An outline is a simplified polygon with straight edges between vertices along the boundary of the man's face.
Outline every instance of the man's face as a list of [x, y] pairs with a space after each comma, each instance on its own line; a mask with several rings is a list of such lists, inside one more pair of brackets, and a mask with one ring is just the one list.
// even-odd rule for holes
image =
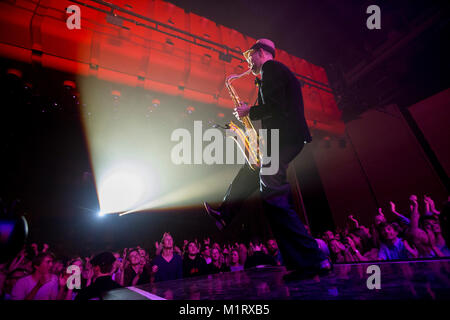
[[334, 239], [334, 234], [330, 231], [326, 231], [324, 235], [325, 240], [330, 241], [333, 239]]
[[210, 253], [210, 249], [209, 246], [205, 246], [203, 253], [203, 254], [205, 257], [209, 257], [211, 252]]
[[342, 250], [341, 249], [337, 240], [332, 240], [330, 243], [330, 248], [332, 252], [337, 254], [338, 253]]
[[393, 240], [397, 237], [398, 233], [397, 232], [391, 225], [387, 225], [382, 231], [382, 233], [383, 237], [387, 240]]
[[196, 255], [198, 253], [198, 249], [196, 245], [194, 245], [196, 244], [191, 242], [190, 244], [189, 242], [188, 249], [188, 254], [191, 255]]
[[136, 265], [140, 263], [141, 258], [138, 251], [132, 251], [129, 256], [130, 261], [132, 265]]
[[262, 67], [262, 50], [260, 49], [256, 50], [252, 50], [247, 61], [250, 69], [251, 69], [253, 74], [257, 76], [260, 72]]
[[434, 220], [430, 219], [428, 219], [424, 224], [424, 228], [427, 230], [429, 230], [435, 233], [440, 233], [441, 231], [440, 224]]
[[163, 246], [166, 248], [172, 248], [173, 246], [173, 239], [170, 235], [166, 235], [164, 238], [163, 242]]
[[239, 261], [239, 255], [237, 251], [232, 251], [231, 256], [231, 262], [234, 263], [238, 263]]
[[277, 244], [275, 240], [272, 239], [267, 241], [267, 247], [269, 251], [269, 252], [273, 253], [277, 251], [278, 249], [278, 248]]
[[218, 261], [220, 257], [220, 255], [219, 250], [215, 249], [212, 250], [212, 255], [211, 257], [213, 261]]
[[57, 261], [53, 263], [53, 265], [52, 269], [54, 274], [58, 274], [63, 270], [64, 266], [62, 262], [58, 261]]
[[83, 269], [83, 264], [81, 260], [76, 260], [71, 264], [74, 265], [75, 265], [79, 267], [82, 273]]
[[50, 257], [45, 257], [42, 262], [40, 266], [37, 267], [37, 269], [40, 273], [45, 274], [50, 273], [51, 268], [52, 270], [53, 263], [53, 259]]

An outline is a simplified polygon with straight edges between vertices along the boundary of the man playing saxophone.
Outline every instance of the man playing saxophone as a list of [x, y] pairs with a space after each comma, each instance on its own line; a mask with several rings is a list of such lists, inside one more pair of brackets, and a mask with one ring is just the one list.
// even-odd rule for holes
[[301, 86], [295, 75], [283, 64], [274, 60], [275, 54], [275, 46], [273, 42], [267, 39], [260, 39], [248, 50], [243, 53], [254, 76], [261, 75], [261, 80], [257, 80], [258, 84], [258, 104], [251, 107], [244, 103], [240, 103], [235, 110], [235, 115], [238, 119], [248, 116], [252, 120], [261, 120], [261, 128], [267, 130], [267, 145], [266, 150], [272, 150], [271, 143], [271, 130], [278, 129], [279, 145], [279, 162], [278, 171], [274, 174], [266, 174], [266, 169], [271, 165], [263, 159], [260, 172], [253, 170], [247, 163], [243, 166], [228, 189], [224, 200], [218, 210], [214, 210], [209, 204], [205, 203], [205, 207], [209, 215], [216, 220], [216, 225], [221, 229], [230, 224], [236, 214], [239, 210], [245, 198], [249, 197], [259, 186], [265, 215], [268, 219], [277, 242], [286, 268], [292, 271], [285, 279], [294, 279], [310, 277], [320, 273], [327, 273], [331, 268], [330, 263], [320, 251], [316, 242], [309, 234], [294, 209], [290, 186], [287, 180], [287, 171], [289, 163], [300, 153], [305, 144], [312, 140], [305, 118]]

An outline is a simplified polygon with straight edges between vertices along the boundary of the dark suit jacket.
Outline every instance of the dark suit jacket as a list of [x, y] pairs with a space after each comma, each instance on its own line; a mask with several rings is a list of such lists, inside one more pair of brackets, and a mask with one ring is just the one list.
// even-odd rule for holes
[[75, 298], [75, 300], [79, 301], [88, 300], [103, 300], [104, 295], [110, 290], [121, 288], [123, 287], [118, 284], [112, 280], [111, 276], [103, 276], [98, 278], [88, 287], [82, 288]]
[[305, 118], [303, 100], [300, 82], [292, 72], [283, 63], [273, 60], [268, 60], [262, 67], [262, 82], [260, 86], [258, 97], [258, 105], [251, 107], [249, 115], [251, 120], [261, 120], [262, 129], [279, 129], [280, 135], [280, 146], [298, 144], [303, 144], [312, 140]]

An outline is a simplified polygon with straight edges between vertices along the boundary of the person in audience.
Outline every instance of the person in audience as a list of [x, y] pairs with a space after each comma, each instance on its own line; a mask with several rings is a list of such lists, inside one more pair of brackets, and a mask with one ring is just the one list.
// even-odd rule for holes
[[12, 290], [15, 285], [19, 279], [23, 278], [29, 275], [29, 273], [27, 269], [21, 268], [17, 268], [8, 273], [5, 279], [4, 285], [0, 299], [1, 300], [12, 300], [12, 295], [11, 297]]
[[64, 269], [64, 263], [60, 260], [56, 260], [53, 264], [51, 272], [52, 273], [56, 275], [57, 275], [61, 274]]
[[91, 285], [80, 290], [80, 291], [75, 298], [76, 301], [93, 300], [103, 300], [106, 294], [111, 290], [123, 287], [116, 282], [112, 280], [112, 274], [115, 272], [114, 267], [116, 259], [112, 252], [107, 251], [99, 254], [94, 257], [91, 261], [91, 266], [92, 264], [95, 279]]
[[156, 282], [170, 280], [179, 279], [183, 277], [183, 265], [182, 258], [178, 254], [174, 252], [173, 237], [168, 233], [164, 233], [160, 246], [162, 248], [161, 253], [154, 258], [151, 263], [152, 271], [154, 274], [154, 281]]
[[277, 264], [275, 260], [271, 255], [265, 254], [262, 250], [262, 242], [258, 239], [254, 239], [250, 245], [251, 248], [253, 253], [247, 259], [244, 266], [246, 270], [247, 269], [254, 267], [261, 266], [276, 266]]
[[245, 244], [241, 243], [238, 248], [239, 252], [239, 260], [241, 265], [245, 265], [246, 259], [247, 261], [248, 254], [248, 250]]
[[214, 247], [211, 251], [211, 263], [207, 266], [208, 270], [208, 274], [213, 274], [218, 273], [227, 272], [230, 270], [229, 269], [224, 262], [220, 250], [216, 247]]
[[237, 249], [233, 249], [231, 250], [230, 259], [230, 263], [229, 267], [231, 272], [244, 270], [244, 267], [241, 263], [240, 265], [239, 252]]
[[128, 252], [128, 258], [126, 266], [123, 273], [123, 280], [122, 285], [127, 287], [130, 286], [134, 286], [149, 283], [150, 281], [150, 274], [146, 265], [145, 254], [141, 256], [139, 248], [135, 248]]
[[434, 245], [435, 250], [437, 250], [439, 256], [443, 256], [447, 257], [450, 256], [450, 250], [443, 236], [441, 227], [439, 219], [437, 217], [433, 217], [423, 221], [424, 228], [429, 236], [429, 238]]
[[18, 280], [14, 286], [11, 293], [11, 300], [56, 300], [58, 296], [59, 283], [57, 276], [51, 273], [54, 257], [54, 255], [49, 252], [39, 253], [33, 260], [32, 265], [35, 271], [30, 275]]
[[350, 233], [350, 235], [345, 238], [343, 242], [343, 243], [345, 247], [344, 254], [344, 258], [346, 262], [350, 262], [367, 261], [368, 259], [362, 255], [362, 254], [357, 246]]
[[210, 248], [208, 244], [204, 244], [201, 255], [202, 257], [208, 265], [211, 263], [211, 252]]
[[[80, 288], [75, 288], [71, 289], [67, 287], [67, 280], [70, 275], [66, 272], [67, 268], [61, 271], [59, 281], [60, 279], [60, 291], [64, 291], [59, 295], [61, 295], [60, 300], [74, 300], [76, 296], [82, 288], [87, 287], [87, 279], [81, 277], [80, 282]], [[80, 275], [83, 274], [84, 268], [84, 262], [81, 256], [73, 259], [68, 262], [67, 267], [72, 266], [77, 266], [80, 271]]]
[[271, 238], [272, 239], [267, 240], [267, 244], [268, 254], [273, 257], [276, 263], [276, 265], [280, 266], [283, 265], [283, 262], [281, 254], [278, 248], [278, 247], [277, 243], [275, 239]]
[[122, 269], [122, 264], [123, 260], [119, 252], [113, 252], [113, 254], [116, 260], [114, 265], [114, 269], [115, 271], [112, 276], [112, 279], [118, 283], [121, 283]]
[[[284, 265], [275, 239], [269, 239], [264, 246], [259, 239], [255, 239], [248, 248], [245, 244], [237, 242], [233, 244], [220, 244], [207, 238], [202, 241], [183, 241], [183, 260], [178, 253], [172, 237], [169, 233], [165, 233], [161, 241], [156, 243], [156, 255], [150, 264], [150, 256], [140, 245], [133, 249], [124, 248], [122, 256], [117, 252], [103, 252], [103, 259], [88, 256], [68, 258], [65, 254], [57, 259], [49, 252], [49, 244], [43, 244], [41, 252], [37, 243], [24, 245], [24, 249], [8, 262], [0, 265], [0, 298], [18, 300], [25, 299], [34, 300], [45, 299], [49, 300], [62, 299], [70, 300], [87, 298], [78, 295], [90, 288], [89, 298], [103, 298], [104, 289], [119, 285], [132, 286], [157, 281], [162, 281], [222, 272], [235, 271], [262, 265]], [[450, 201], [444, 202], [439, 211], [430, 195], [423, 195], [423, 210], [419, 211], [418, 198], [415, 194], [409, 197], [411, 214], [403, 214], [399, 212], [394, 201], [388, 201], [391, 213], [389, 221], [380, 207], [370, 229], [361, 224], [355, 216], [349, 215], [344, 227], [326, 231], [320, 239], [315, 239], [320, 249], [336, 263], [404, 259], [449, 257], [450, 253], [447, 240], [448, 234]], [[71, 265], [78, 266], [82, 275], [81, 282], [81, 289], [71, 289], [66, 285], [69, 275], [66, 270]], [[86, 247], [86, 253], [92, 252], [93, 247]], [[69, 260], [66, 266], [61, 262]], [[111, 260], [112, 268], [108, 268]], [[115, 286], [110, 281], [116, 281]]]
[[187, 251], [184, 256], [183, 261], [183, 277], [191, 277], [196, 276], [203, 275], [207, 273], [207, 265], [204, 259], [198, 255], [198, 248], [197, 244], [193, 241], [189, 241], [187, 245]]
[[345, 257], [344, 255], [346, 247], [339, 241], [335, 238], [334, 237], [329, 240], [328, 244], [330, 251], [330, 257], [333, 263], [336, 263], [345, 262]]
[[398, 237], [398, 228], [395, 224], [383, 223], [379, 225], [381, 240], [381, 244], [379, 252], [379, 260], [395, 260], [399, 259], [403, 260], [411, 258], [416, 258], [418, 255], [417, 251], [410, 246], [407, 241], [402, 239]]
[[411, 218], [411, 222], [409, 228], [407, 232], [407, 236], [411, 241], [417, 250], [419, 258], [429, 258], [443, 255], [433, 242], [434, 238], [433, 238], [431, 233], [428, 233], [420, 227], [420, 223], [421, 219], [418, 207], [418, 199], [416, 195], [411, 195], [409, 199], [410, 200]]

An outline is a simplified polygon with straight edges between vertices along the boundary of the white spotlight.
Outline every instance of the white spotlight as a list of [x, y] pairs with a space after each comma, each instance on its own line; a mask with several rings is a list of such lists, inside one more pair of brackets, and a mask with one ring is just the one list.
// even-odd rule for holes
[[108, 213], [115, 213], [127, 211], [135, 207], [141, 200], [146, 191], [146, 184], [144, 181], [145, 174], [139, 166], [120, 166], [106, 174], [100, 183], [99, 190], [99, 196], [101, 211], [103, 214]]

